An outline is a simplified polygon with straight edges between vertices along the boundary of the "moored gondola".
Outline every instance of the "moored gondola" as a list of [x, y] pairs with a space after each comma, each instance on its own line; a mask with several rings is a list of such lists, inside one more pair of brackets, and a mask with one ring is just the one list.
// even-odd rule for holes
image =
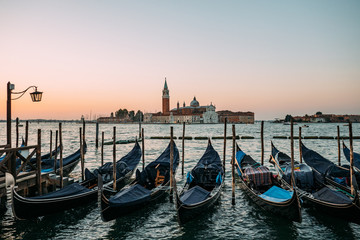
[[[105, 187], [101, 189], [101, 214], [103, 221], [109, 221], [130, 213], [140, 209], [144, 206], [155, 202], [162, 197], [169, 188], [170, 180], [170, 152], [171, 144], [173, 144], [174, 153], [173, 166], [173, 171], [175, 174], [179, 161], [179, 153], [174, 141], [172, 141], [160, 156], [154, 161], [148, 164], [141, 173], [138, 169], [136, 172], [136, 179], [131, 183], [115, 194], [109, 197], [110, 192]], [[98, 186], [102, 186], [100, 182]]]
[[[305, 164], [301, 163], [297, 163], [295, 166], [295, 176], [296, 188], [299, 193], [300, 198], [304, 200], [304, 204], [315, 208], [323, 213], [344, 219], [350, 221], [360, 224], [360, 204], [358, 196], [352, 197], [350, 194], [333, 187], [322, 182], [317, 181], [313, 176], [313, 172], [311, 168]], [[289, 168], [291, 168], [291, 158], [286, 154], [279, 151], [271, 142], [272, 148], [271, 163], [273, 163], [283, 184], [286, 186], [290, 186], [290, 173]]]
[[237, 150], [235, 160], [235, 164], [240, 180], [240, 186], [251, 199], [260, 207], [278, 216], [285, 217], [292, 221], [301, 222], [302, 219], [301, 214], [301, 205], [298, 193], [295, 188], [284, 189], [281, 184], [272, 174], [267, 167], [261, 165], [251, 158], [251, 156], [246, 154], [237, 146]]
[[202, 214], [217, 201], [221, 193], [223, 187], [224, 171], [219, 155], [213, 147], [209, 139], [207, 148], [204, 154], [193, 169], [187, 175], [186, 184], [179, 195], [175, 190], [176, 198], [176, 206], [179, 222], [184, 223]]
[[[73, 171], [80, 161], [81, 159], [81, 149], [78, 149], [77, 151], [64, 158], [63, 159], [63, 176], [67, 176]], [[42, 172], [53, 172], [57, 174], [58, 176], [60, 173], [60, 161], [59, 157], [56, 161], [56, 173], [54, 170], [54, 163], [55, 159], [54, 158], [50, 159], [43, 159], [41, 162], [41, 167]], [[83, 151], [85, 155], [87, 151], [87, 145], [85, 141], [84, 143], [84, 147]]]
[[[305, 163], [313, 169], [314, 175], [317, 181], [332, 185], [349, 193], [351, 193], [350, 184], [350, 165], [345, 165], [339, 166], [335, 164], [329, 160], [325, 158], [318, 153], [308, 148], [301, 142], [301, 147]], [[354, 184], [355, 188], [358, 189], [358, 184], [360, 181], [360, 173], [355, 171]]]
[[[97, 188], [98, 179], [94, 177], [80, 183], [74, 183], [59, 190], [41, 196], [31, 197], [22, 197], [13, 189], [12, 193], [13, 195], [13, 214], [19, 219], [28, 219], [51, 214], [73, 208], [85, 205], [92, 202], [96, 201], [97, 197]], [[123, 181], [127, 181], [131, 176], [139, 163], [141, 156], [141, 150], [139, 145], [136, 141], [134, 148], [125, 156], [120, 159], [117, 163], [117, 184], [121, 184]], [[111, 184], [112, 182], [107, 181], [107, 184]]]
[[[354, 163], [354, 167], [359, 173], [360, 171], [360, 154], [355, 152], [353, 153], [354, 161], [353, 159]], [[343, 141], [343, 152], [348, 162], [350, 162], [350, 149], [346, 147], [345, 143]]]

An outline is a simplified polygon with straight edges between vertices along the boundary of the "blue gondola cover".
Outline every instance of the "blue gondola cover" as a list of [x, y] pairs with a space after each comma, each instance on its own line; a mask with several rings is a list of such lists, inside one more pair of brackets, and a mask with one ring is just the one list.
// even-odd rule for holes
[[180, 197], [180, 201], [185, 204], [188, 205], [190, 205], [198, 203], [207, 199], [210, 194], [210, 192], [197, 185], [187, 191]]
[[85, 193], [93, 190], [91, 190], [83, 186], [78, 183], [74, 183], [65, 187], [60, 190], [56, 191], [46, 194], [40, 196], [32, 197], [30, 198], [33, 199], [47, 199], [63, 197]]
[[343, 193], [334, 191], [329, 189], [325, 187], [321, 189], [313, 194], [313, 196], [317, 199], [324, 201], [333, 203], [338, 204], [349, 204], [352, 202], [350, 198], [344, 195]]
[[135, 205], [143, 203], [150, 201], [151, 197], [150, 198], [151, 191], [145, 188], [139, 184], [137, 184], [133, 186], [124, 190], [111, 197], [110, 196], [109, 203], [110, 207], [123, 207]]
[[276, 202], [283, 202], [288, 200], [292, 198], [294, 192], [285, 190], [276, 186], [272, 186], [271, 188], [264, 193], [258, 196], [269, 201]]

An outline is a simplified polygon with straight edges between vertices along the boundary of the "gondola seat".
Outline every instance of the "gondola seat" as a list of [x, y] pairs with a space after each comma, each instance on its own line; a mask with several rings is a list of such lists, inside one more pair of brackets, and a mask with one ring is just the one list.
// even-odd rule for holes
[[155, 186], [159, 186], [160, 185], [164, 182], [165, 178], [165, 176], [161, 175], [160, 171], [158, 170], [157, 169], [157, 174], [155, 180]]
[[[314, 178], [312, 169], [307, 165], [305, 164], [299, 164], [295, 166], [294, 173], [296, 184], [296, 186], [300, 187], [302, 189], [306, 190], [310, 190], [314, 188]], [[289, 184], [291, 177], [291, 165], [290, 167], [289, 165], [285, 167], [284, 174], [284, 178]]]
[[199, 168], [195, 170], [197, 171], [193, 171], [192, 174], [193, 177], [192, 186], [197, 185], [201, 186], [202, 187], [207, 190], [211, 190], [217, 183], [217, 181], [216, 180], [219, 173], [219, 170], [210, 168], [205, 169], [201, 168]]
[[268, 168], [264, 166], [259, 166], [261, 167], [254, 168], [250, 167], [245, 169], [244, 175], [254, 186], [256, 188], [272, 185], [272, 181], [271, 178], [272, 174]]

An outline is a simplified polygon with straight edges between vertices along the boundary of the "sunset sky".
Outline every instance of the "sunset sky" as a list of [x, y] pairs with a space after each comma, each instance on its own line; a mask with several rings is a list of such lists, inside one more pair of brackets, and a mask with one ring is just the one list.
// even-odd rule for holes
[[195, 95], [201, 105], [215, 104], [217, 110], [254, 111], [256, 120], [269, 120], [290, 114], [295, 115], [314, 114], [317, 110], [325, 113], [360, 114], [360, 1], [305, 0], [299, 1], [278, 0], [232, 1], [191, 0], [179, 1], [150, 0], [106, 1], [79, 0], [73, 1], [10, 1], [0, 0], [0, 100], [1, 104], [0, 119], [6, 119], [6, 82], [15, 83], [15, 91], [21, 91], [32, 85], [37, 85], [44, 92], [42, 103], [32, 103], [28, 94], [12, 103], [13, 118], [28, 119], [38, 118], [53, 119], [78, 119], [82, 116], [106, 116], [121, 108], [151, 112], [161, 111], [161, 97], [165, 76], [169, 86], [171, 108], [175, 107], [177, 102], [189, 104]]

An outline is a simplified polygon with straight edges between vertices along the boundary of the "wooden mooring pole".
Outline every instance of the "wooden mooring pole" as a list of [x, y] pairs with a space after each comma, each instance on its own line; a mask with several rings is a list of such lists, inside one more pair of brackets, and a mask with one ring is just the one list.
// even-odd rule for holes
[[299, 153], [300, 163], [302, 163], [302, 150], [301, 146], [302, 140], [301, 141], [302, 137], [302, 129], [300, 125], [299, 130]]
[[25, 134], [25, 146], [29, 145], [28, 144], [28, 137], [29, 123], [30, 122], [26, 121]]
[[37, 181], [38, 193], [40, 195], [42, 195], [42, 187], [41, 182], [42, 184], [41, 173], [41, 129], [38, 129], [37, 149], [36, 152], [37, 165], [36, 168]]
[[142, 135], [141, 121], [141, 114], [138, 115], [140, 115], [139, 118], [139, 139], [141, 139]]
[[349, 133], [350, 151], [350, 177], [351, 193], [354, 197], [355, 196], [357, 195], [356, 191], [354, 187], [354, 181], [356, 181], [356, 180], [353, 167], [354, 156], [353, 151], [353, 143], [352, 128], [352, 124], [349, 120]]
[[99, 124], [100, 123], [96, 122], [96, 140], [95, 141], [96, 149], [98, 148], [98, 144], [99, 138], [98, 140], [99, 130]]
[[85, 140], [85, 119], [83, 122], [83, 127], [82, 142], [81, 158], [82, 166], [81, 165], [82, 169], [82, 178], [83, 182], [85, 179], [84, 168], [85, 162], [85, 158], [84, 154], [85, 156], [84, 150], [85, 152], [84, 147], [86, 143]]
[[226, 161], [225, 163], [226, 153], [226, 143], [227, 127], [227, 118], [226, 116], [224, 123], [224, 141], [223, 156], [223, 165], [224, 175], [225, 173], [225, 167], [226, 163], [225, 165]]
[[142, 147], [142, 170], [144, 170], [145, 166], [145, 142], [144, 138], [145, 140], [144, 133], [144, 129], [143, 127], [141, 131]]
[[261, 121], [261, 164], [263, 167], [264, 163], [264, 121]]
[[293, 188], [295, 188], [295, 184], [294, 167], [294, 147], [293, 130], [293, 120], [291, 117], [291, 175], [292, 181], [291, 179], [292, 184], [291, 184]]
[[341, 166], [341, 157], [340, 142], [340, 128], [341, 127], [337, 126], [337, 136], [338, 152], [338, 165]]
[[51, 160], [53, 156], [52, 155], [52, 141], [53, 137], [52, 134], [52, 130], [50, 130], [50, 158]]
[[62, 133], [62, 124], [60, 121], [59, 126], [59, 136], [60, 152], [60, 188], [61, 188], [65, 187], [63, 185], [63, 150]]
[[184, 158], [185, 154], [184, 156], [185, 150], [184, 144], [185, 142], [185, 122], [183, 122], [183, 127], [182, 142], [182, 177], [184, 174]]
[[116, 128], [114, 125], [113, 130], [113, 190], [116, 190]]
[[83, 140], [85, 137], [85, 120], [84, 118], [82, 122], [83, 124]]
[[173, 127], [171, 127], [170, 130], [170, 201], [172, 204], [173, 200], [173, 169], [174, 151], [173, 131]]
[[80, 144], [80, 151], [81, 167], [81, 173], [82, 181], [86, 180], [85, 179], [84, 172], [84, 151], [82, 133], [82, 129], [80, 126], [79, 130]]
[[232, 155], [232, 159], [231, 163], [232, 167], [232, 205], [235, 205], [235, 145], [236, 137], [235, 128], [235, 124], [233, 124], [232, 127], [232, 140], [233, 144]]
[[55, 150], [54, 165], [54, 171], [56, 175], [57, 168], [57, 164], [58, 148], [58, 130], [56, 130], [55, 137]]
[[16, 121], [16, 148], [18, 148], [19, 144], [18, 145], [19, 141], [19, 119], [17, 116]]
[[105, 165], [104, 164], [104, 132], [102, 132], [102, 136], [101, 151], [101, 166]]

